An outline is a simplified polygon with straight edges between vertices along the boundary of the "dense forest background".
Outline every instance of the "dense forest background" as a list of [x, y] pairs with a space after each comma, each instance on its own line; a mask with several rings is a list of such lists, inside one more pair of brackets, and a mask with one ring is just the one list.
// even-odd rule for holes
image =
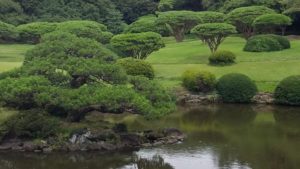
[[226, 13], [235, 8], [244, 6], [259, 5], [263, 5], [274, 9], [280, 12], [290, 15], [294, 18], [294, 23], [290, 30], [298, 31], [300, 27], [299, 25], [300, 0], [0, 0], [0, 20], [4, 22], [16, 25], [36, 21], [51, 21], [55, 22], [59, 21], [80, 19], [93, 20], [105, 24], [114, 33], [122, 32], [127, 25], [137, 20], [141, 16], [152, 14], [160, 11], [179, 10], [188, 10], [201, 11], [205, 10], [218, 11]]

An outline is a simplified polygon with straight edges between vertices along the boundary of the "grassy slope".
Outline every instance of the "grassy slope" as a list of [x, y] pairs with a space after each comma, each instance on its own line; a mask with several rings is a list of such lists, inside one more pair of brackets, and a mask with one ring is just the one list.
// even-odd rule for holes
[[220, 48], [222, 50], [232, 50], [237, 56], [237, 64], [229, 66], [221, 67], [212, 66], [208, 65], [208, 57], [210, 53], [207, 46], [203, 44], [198, 40], [188, 40], [182, 43], [177, 43], [169, 38], [166, 40], [167, 46], [159, 51], [152, 54], [147, 60], [154, 65], [157, 76], [166, 86], [180, 86], [180, 76], [185, 70], [190, 68], [194, 69], [211, 71], [218, 77], [228, 73], [232, 73], [232, 72], [245, 74], [251, 77], [257, 84], [261, 91], [273, 91], [277, 83], [284, 78], [290, 75], [300, 74], [300, 41], [292, 41], [292, 48], [290, 49], [279, 52], [259, 53], [243, 52], [243, 48], [246, 42], [243, 39], [235, 37], [231, 37], [224, 42]]

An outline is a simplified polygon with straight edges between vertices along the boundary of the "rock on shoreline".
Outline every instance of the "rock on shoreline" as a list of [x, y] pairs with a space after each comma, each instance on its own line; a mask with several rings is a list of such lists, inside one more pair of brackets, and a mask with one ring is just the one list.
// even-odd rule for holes
[[149, 147], [161, 145], [174, 144], [181, 142], [187, 137], [180, 131], [177, 129], [171, 128], [169, 129], [165, 129], [161, 131], [151, 131], [153, 130], [138, 132], [130, 133], [126, 132], [122, 133], [117, 133], [111, 130], [103, 131], [92, 131], [88, 130], [75, 133], [67, 140], [60, 143], [59, 141], [54, 138], [49, 139], [44, 141], [26, 141], [17, 139], [13, 139], [7, 140], [0, 145], [0, 151], [29, 152], [41, 153], [60, 152], [92, 151], [118, 151], [131, 149], [136, 150], [145, 147]]
[[[201, 94], [183, 93], [179, 93], [177, 96], [177, 103], [179, 104], [198, 105], [214, 104], [218, 103], [222, 103], [222, 99], [215, 94], [205, 95], [206, 94]], [[252, 102], [256, 104], [274, 104], [274, 97], [272, 93], [260, 92], [253, 97]]]

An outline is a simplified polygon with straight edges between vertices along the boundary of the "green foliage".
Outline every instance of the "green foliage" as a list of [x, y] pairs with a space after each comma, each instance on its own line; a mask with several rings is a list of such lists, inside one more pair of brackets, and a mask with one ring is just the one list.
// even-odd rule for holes
[[182, 83], [184, 87], [190, 91], [195, 92], [201, 92], [205, 93], [213, 91], [215, 89], [216, 81], [216, 77], [212, 73], [205, 71], [198, 71], [192, 70], [188, 70], [184, 72], [182, 76]]
[[122, 13], [116, 9], [116, 5], [110, 0], [96, 0], [92, 1], [76, 0], [68, 1], [70, 0], [56, 0], [52, 1], [46, 0], [29, 0], [31, 1], [16, 0], [22, 7], [25, 13], [31, 16], [32, 20], [35, 21], [61, 22], [68, 20], [76, 20], [80, 19], [85, 20], [92, 20], [107, 25], [109, 30], [114, 33], [118, 33], [122, 31], [124, 24], [122, 20]]
[[139, 59], [144, 59], [148, 57], [152, 52], [156, 51], [165, 46], [163, 41], [161, 35], [158, 34], [153, 32], [145, 32], [143, 33], [136, 33], [120, 34], [113, 37], [111, 41], [111, 45], [124, 56], [127, 57], [133, 57]]
[[223, 23], [225, 21], [226, 15], [223, 13], [217, 12], [207, 11], [204, 11], [196, 13], [198, 14], [198, 15], [201, 19], [203, 23]]
[[31, 108], [36, 106], [34, 100], [35, 94], [41, 91], [43, 87], [51, 85], [50, 84], [50, 82], [46, 79], [42, 77], [36, 77], [32, 76], [34, 77], [13, 78], [9, 78], [1, 80], [0, 81], [0, 102], [8, 106], [25, 109]]
[[242, 74], [233, 73], [231, 74], [227, 74], [220, 78], [217, 84], [217, 90], [223, 101], [229, 103], [249, 103], [253, 97], [257, 92], [257, 88], [254, 82], [247, 76]]
[[66, 117], [72, 121], [79, 121], [85, 117], [86, 113], [94, 110], [99, 111], [105, 113], [122, 113], [128, 111], [140, 114], [146, 114], [151, 112], [152, 107], [149, 101], [144, 97], [138, 94], [132, 89], [125, 86], [83, 86], [82, 88], [76, 89], [50, 88], [42, 93], [36, 96], [36, 101], [39, 106], [45, 109], [50, 113], [57, 116]]
[[155, 14], [156, 11], [158, 6], [158, 1], [156, 0], [125, 0], [127, 1], [121, 0], [112, 0], [116, 6], [116, 7], [123, 15], [123, 20], [127, 23], [131, 23], [135, 21], [141, 16], [143, 16], [151, 14]]
[[139, 76], [135, 76], [130, 78], [130, 83], [133, 84], [133, 89], [137, 92], [146, 97], [151, 103], [153, 107], [147, 114], [145, 114], [147, 118], [158, 118], [166, 115], [173, 112], [176, 109], [175, 100], [174, 96], [170, 92], [166, 90], [160, 85], [155, 81], [147, 79], [149, 78]]
[[101, 44], [94, 40], [85, 38], [80, 38], [75, 35], [63, 32], [53, 32], [46, 35], [42, 38], [42, 43], [38, 44], [31, 50], [27, 52], [25, 59], [25, 63], [34, 59], [39, 58], [47, 58], [56, 59], [56, 64], [60, 64], [68, 58], [73, 57], [79, 57], [88, 59], [93, 58], [97, 58], [104, 61], [110, 61], [114, 60], [117, 56], [111, 51], [105, 47]]
[[80, 21], [68, 21], [58, 24], [57, 29], [59, 31], [61, 31], [71, 33], [76, 35], [79, 37], [88, 38], [93, 39], [104, 44], [107, 43], [109, 43], [110, 38], [114, 35], [113, 34], [109, 32], [107, 32], [107, 28], [105, 25], [98, 23], [94, 21], [87, 21], [84, 20]]
[[27, 17], [23, 12], [23, 10], [19, 3], [18, 3], [13, 0], [1, 0], [0, 3], [0, 21], [1, 21], [15, 25], [23, 23], [28, 19], [28, 15]]
[[275, 95], [275, 101], [279, 104], [289, 105], [298, 106], [300, 105], [300, 77], [299, 75], [297, 76], [291, 76], [281, 81], [277, 87], [276, 86], [274, 97]]
[[166, 36], [170, 35], [170, 31], [169, 30], [166, 26], [167, 25], [157, 23], [157, 17], [153, 15], [148, 15], [150, 16], [144, 16], [138, 19], [138, 20], [127, 26], [124, 32], [127, 33], [134, 33], [151, 32], [155, 32], [160, 34], [164, 36]]
[[18, 36], [18, 33], [14, 25], [11, 25], [0, 21], [0, 43], [3, 42], [7, 43], [8, 42], [12, 42], [16, 40], [17, 40]]
[[191, 32], [199, 37], [202, 41], [208, 45], [212, 53], [213, 53], [218, 50], [219, 45], [223, 42], [226, 37], [232, 34], [235, 34], [236, 32], [236, 28], [232, 25], [224, 23], [208, 23], [206, 24], [200, 24], [193, 28]]
[[251, 37], [247, 42], [245, 48], [244, 46], [244, 51], [255, 52], [262, 52], [279, 51], [285, 49], [290, 48], [290, 43], [288, 39], [284, 37], [276, 35], [258, 35]]
[[171, 32], [175, 38], [177, 42], [182, 42], [184, 39], [185, 33], [188, 33], [193, 27], [202, 22], [201, 18], [198, 16], [197, 12], [187, 11], [170, 11], [166, 12], [163, 12], [159, 13], [157, 21], [160, 24], [165, 24], [170, 28]]
[[43, 110], [34, 109], [32, 110], [24, 111], [16, 114], [8, 119], [2, 126], [3, 130], [4, 128], [5, 135], [18, 137], [19, 138], [33, 139], [36, 138], [47, 138], [51, 136], [55, 136], [57, 133], [59, 129], [59, 121], [56, 119], [47, 115], [47, 114], [43, 112]]
[[244, 38], [248, 39], [249, 38], [253, 35], [254, 31], [254, 29], [252, 25], [255, 19], [260, 16], [266, 14], [271, 14], [275, 13], [275, 11], [269, 8], [262, 6], [251, 6], [249, 7], [243, 7], [235, 9], [229, 13], [227, 15], [227, 20], [231, 23], [236, 26], [237, 30], [243, 34]]
[[271, 36], [277, 40], [280, 44], [283, 50], [284, 49], [290, 49], [291, 48], [291, 44], [288, 38], [283, 36], [275, 35], [270, 34], [269, 36]]
[[176, 4], [176, 0], [160, 0], [160, 2], [158, 6], [159, 11], [169, 11], [173, 9], [174, 7], [175, 2]]
[[23, 42], [37, 44], [35, 43], [39, 43], [42, 36], [43, 35], [47, 33], [49, 33], [55, 30], [57, 26], [57, 23], [39, 22], [34, 22], [32, 23], [26, 24], [18, 26], [17, 29], [19, 33], [20, 37], [20, 40]]
[[154, 70], [151, 64], [143, 60], [136, 59], [130, 58], [124, 58], [126, 59], [121, 59], [116, 62], [125, 69], [127, 74], [129, 75], [136, 76], [144, 76], [150, 79], [153, 79], [155, 75], [154, 72]]
[[268, 7], [272, 9], [280, 10], [285, 6], [281, 0], [227, 0], [220, 4], [220, 5], [218, 10], [223, 12], [227, 13], [237, 8], [243, 7], [254, 6], [263, 6]]
[[210, 64], [217, 65], [225, 65], [235, 63], [236, 56], [233, 52], [229, 51], [218, 51], [214, 53], [209, 57], [209, 60]]
[[266, 14], [258, 17], [254, 20], [253, 25], [254, 26], [256, 30], [260, 30], [266, 32], [270, 32], [270, 30], [279, 28], [282, 29], [282, 33], [284, 34], [285, 27], [291, 25], [292, 23], [292, 19], [289, 17], [285, 15], [279, 14]]

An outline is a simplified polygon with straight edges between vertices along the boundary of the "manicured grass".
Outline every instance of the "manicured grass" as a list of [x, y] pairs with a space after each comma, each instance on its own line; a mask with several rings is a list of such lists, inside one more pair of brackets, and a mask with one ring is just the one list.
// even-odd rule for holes
[[33, 46], [32, 45], [16, 44], [1, 44], [0, 47], [0, 72], [6, 71], [17, 67], [21, 66], [22, 62], [24, 58], [24, 55], [29, 48], [30, 50]]
[[291, 75], [300, 74], [300, 41], [292, 41], [292, 48], [290, 49], [278, 52], [266, 52], [260, 53], [244, 52], [243, 48], [245, 44], [245, 40], [237, 37], [230, 37], [221, 45], [220, 50], [229, 50], [233, 52], [237, 55], [237, 63], [230, 66], [212, 66], [208, 64], [208, 59], [210, 52], [207, 46], [200, 41], [195, 39], [190, 39], [182, 43], [176, 43], [168, 38], [166, 47], [157, 52], [153, 53], [147, 60], [152, 63], [155, 69], [157, 77], [164, 85], [171, 87], [180, 86], [180, 78], [182, 73], [187, 69], [193, 69], [210, 71], [215, 74], [218, 78], [223, 75], [229, 73], [242, 73], [251, 77], [257, 84], [260, 91], [273, 91], [278, 82], [284, 78]]

